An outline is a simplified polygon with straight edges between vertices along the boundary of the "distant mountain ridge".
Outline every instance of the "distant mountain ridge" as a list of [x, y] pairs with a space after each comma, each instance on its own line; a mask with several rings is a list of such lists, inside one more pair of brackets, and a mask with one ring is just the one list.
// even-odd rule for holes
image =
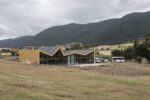
[[[122, 43], [134, 40], [139, 38], [145, 36], [145, 34], [150, 33], [150, 12], [144, 12], [142, 13], [132, 13], [125, 16], [121, 18], [112, 19], [106, 20], [99, 22], [95, 23], [83, 24], [75, 24], [73, 23], [66, 25], [52, 27], [47, 29], [32, 37], [29, 37], [26, 42], [25, 40], [22, 45], [20, 41], [20, 43], [19, 45], [39, 46], [43, 45], [47, 46], [58, 45], [66, 44], [76, 42], [80, 42], [90, 46], [104, 45], [109, 44], [115, 44]], [[12, 45], [7, 40], [3, 40], [6, 42], [1, 41], [0, 42], [0, 47], [5, 46], [15, 46], [15, 44]], [[2, 42], [4, 43], [1, 44], [1, 42]], [[14, 42], [15, 43], [15, 39]]]
[[0, 47], [22, 47], [26, 45], [29, 41], [30, 39], [31, 41], [32, 36], [23, 36], [21, 37], [20, 37], [12, 39], [0, 40]]

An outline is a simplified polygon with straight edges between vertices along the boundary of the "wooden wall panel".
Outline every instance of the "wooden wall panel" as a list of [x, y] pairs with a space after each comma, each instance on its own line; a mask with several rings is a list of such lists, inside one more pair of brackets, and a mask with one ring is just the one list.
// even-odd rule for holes
[[20, 50], [19, 51], [19, 58], [20, 62], [28, 64], [40, 64], [40, 51], [38, 50], [30, 50], [22, 49]]

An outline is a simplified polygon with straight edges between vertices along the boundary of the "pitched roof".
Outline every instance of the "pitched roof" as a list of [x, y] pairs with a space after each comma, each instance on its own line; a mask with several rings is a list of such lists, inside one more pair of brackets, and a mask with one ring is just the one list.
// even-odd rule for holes
[[48, 47], [44, 47], [44, 46], [39, 48], [40, 51], [49, 55], [52, 56], [59, 50], [61, 49], [61, 46], [57, 45], [57, 46]]
[[[55, 55], [55, 53], [59, 50], [61, 50], [62, 46], [57, 45], [57, 46], [48, 47], [44, 47], [44, 46], [39, 48], [39, 50], [43, 53], [47, 54], [47, 55], [51, 56]], [[66, 56], [74, 54], [85, 55], [87, 55], [94, 51], [95, 50], [91, 50], [87, 49], [89, 50], [74, 50], [66, 51], [62, 51], [63, 56]]]
[[65, 56], [73, 54], [86, 55], [91, 53], [92, 52], [94, 51], [92, 50], [73, 50], [69, 51], [65, 51], [64, 54]]

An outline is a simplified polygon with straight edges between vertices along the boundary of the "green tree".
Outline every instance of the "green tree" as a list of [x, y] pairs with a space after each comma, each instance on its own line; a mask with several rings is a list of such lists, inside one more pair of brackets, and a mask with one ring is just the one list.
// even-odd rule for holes
[[131, 48], [126, 48], [128, 49], [124, 50], [124, 54], [123, 52], [125, 58], [129, 60], [137, 58], [136, 57], [136, 55], [134, 47], [129, 47]]
[[114, 50], [111, 52], [112, 56], [123, 56], [123, 51], [121, 50]]
[[84, 45], [81, 43], [72, 43], [74, 44], [70, 44], [67, 48], [66, 46], [66, 50], [74, 50], [87, 49], [89, 47], [85, 45]]

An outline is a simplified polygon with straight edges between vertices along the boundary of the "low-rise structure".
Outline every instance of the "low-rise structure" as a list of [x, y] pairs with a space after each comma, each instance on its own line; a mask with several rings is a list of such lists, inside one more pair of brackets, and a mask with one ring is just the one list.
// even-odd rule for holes
[[65, 64], [72, 65], [77, 64], [90, 63], [94, 63], [95, 55], [94, 50], [86, 49], [88, 50], [78, 50], [64, 51], [62, 48], [62, 46], [55, 46], [51, 47], [41, 47], [38, 49], [23, 49], [19, 50], [19, 58], [20, 62], [24, 63], [35, 64]]

